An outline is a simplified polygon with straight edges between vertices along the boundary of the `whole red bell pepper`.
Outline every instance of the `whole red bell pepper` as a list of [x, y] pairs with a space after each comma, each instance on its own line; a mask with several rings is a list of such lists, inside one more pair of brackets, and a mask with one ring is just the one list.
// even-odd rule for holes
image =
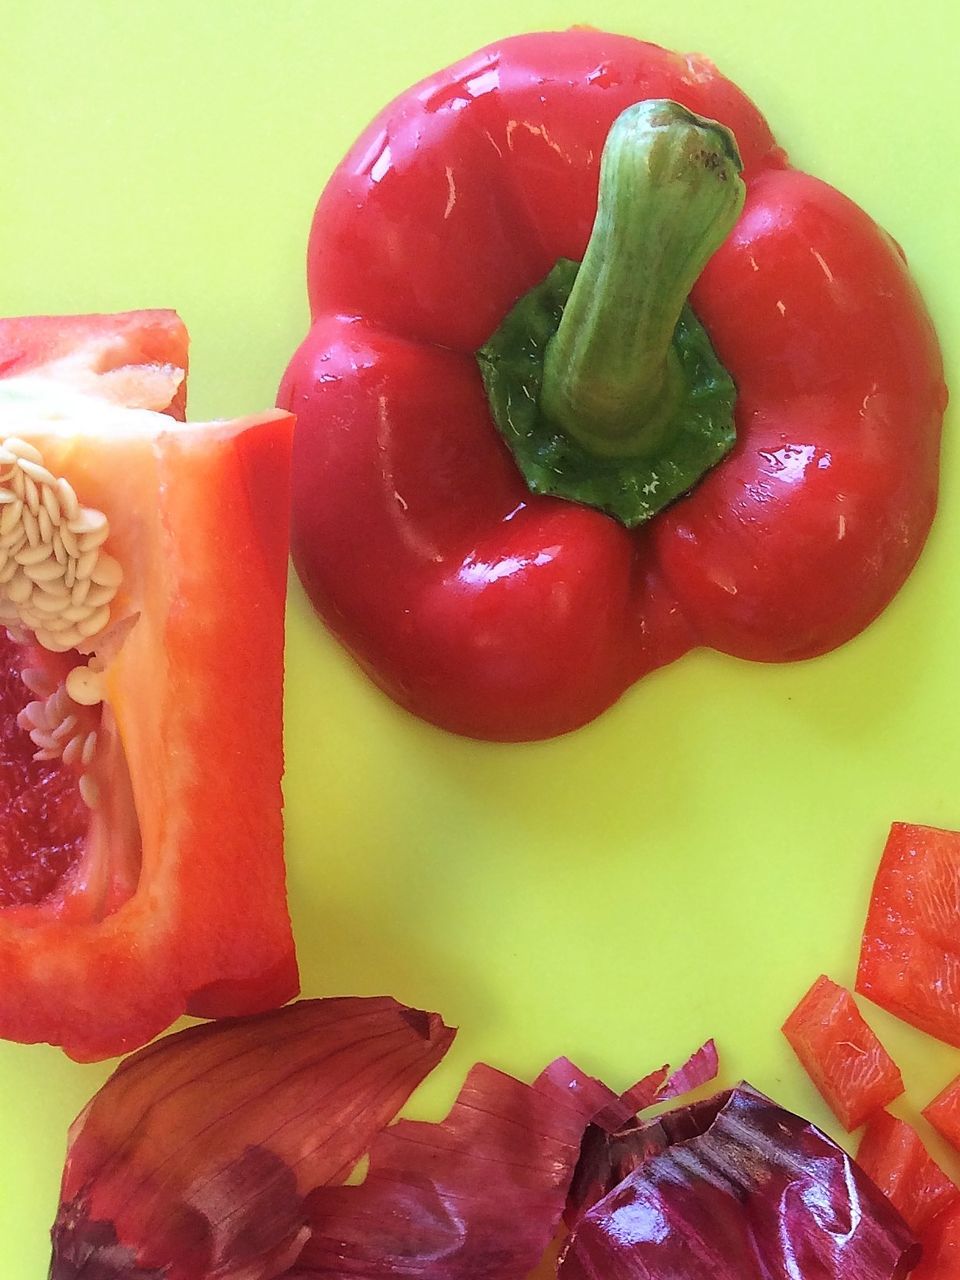
[[560, 734], [593, 719], [638, 678], [700, 644], [755, 661], [785, 661], [819, 655], [856, 635], [887, 605], [915, 563], [935, 512], [944, 385], [937, 338], [899, 249], [850, 199], [789, 165], [755, 106], [704, 59], [591, 30], [520, 36], [489, 47], [404, 93], [375, 120], [336, 170], [315, 211], [307, 262], [313, 327], [290, 363], [279, 397], [300, 419], [295, 441], [293, 553], [304, 586], [322, 617], [382, 689], [416, 714], [458, 733], [520, 741]]

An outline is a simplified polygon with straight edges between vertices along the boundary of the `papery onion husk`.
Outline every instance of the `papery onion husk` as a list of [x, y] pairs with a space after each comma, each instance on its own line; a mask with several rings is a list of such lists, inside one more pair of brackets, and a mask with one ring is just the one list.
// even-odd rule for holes
[[[561, 1280], [714, 1280], [721, 1276], [747, 1280], [902, 1280], [919, 1258], [920, 1249], [902, 1218], [849, 1156], [826, 1135], [745, 1084], [707, 1100], [676, 1109], [609, 1140], [599, 1171], [607, 1178], [606, 1195], [592, 1203], [583, 1202], [557, 1271]], [[578, 1169], [578, 1189], [598, 1186], [597, 1170]], [[586, 1162], [596, 1157], [586, 1149]]]
[[455, 1035], [437, 1015], [414, 1010], [386, 997], [305, 1000], [268, 1014], [195, 1027], [161, 1039], [125, 1060], [72, 1125], [55, 1227], [49, 1280], [186, 1280], [271, 1280], [294, 1264], [308, 1236], [303, 1200], [314, 1187], [342, 1182], [378, 1133], [445, 1053]]
[[558, 1225], [586, 1126], [599, 1109], [616, 1101], [616, 1095], [565, 1059], [558, 1059], [529, 1086], [485, 1065], [473, 1067], [446, 1120], [433, 1124], [402, 1120], [385, 1130], [373, 1143], [368, 1171], [362, 1185], [318, 1189], [308, 1202], [311, 1237], [288, 1280], [364, 1280], [392, 1276], [423, 1280], [524, 1280], [542, 1257]]

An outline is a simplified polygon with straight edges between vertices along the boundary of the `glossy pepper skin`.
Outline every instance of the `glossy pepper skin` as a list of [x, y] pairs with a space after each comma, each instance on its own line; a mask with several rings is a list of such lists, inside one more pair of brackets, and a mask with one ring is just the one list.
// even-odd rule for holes
[[[946, 397], [937, 338], [898, 246], [848, 199], [815, 178], [791, 169], [756, 107], [705, 59], [590, 30], [520, 36], [489, 47], [409, 90], [378, 116], [334, 173], [315, 212], [307, 259], [313, 325], [286, 372], [279, 404], [295, 411], [293, 555], [306, 590], [319, 614], [375, 681], [402, 706], [447, 729], [479, 738], [514, 741], [561, 735], [596, 717], [639, 678], [700, 644], [757, 661], [787, 661], [819, 655], [847, 641], [871, 622], [897, 592], [920, 552], [936, 507], [940, 427]], [[703, 271], [690, 300], [737, 389], [735, 449], [686, 496], [633, 532], [594, 509], [530, 493], [493, 426], [474, 354], [516, 302], [562, 258], [582, 259], [596, 210], [599, 159], [610, 124], [631, 102], [665, 97], [731, 128], [742, 156], [747, 202], [733, 231]]]

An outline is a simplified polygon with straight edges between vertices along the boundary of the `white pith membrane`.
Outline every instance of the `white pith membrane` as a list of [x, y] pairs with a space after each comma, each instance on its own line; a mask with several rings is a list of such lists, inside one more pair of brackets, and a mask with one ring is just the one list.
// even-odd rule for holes
[[101, 794], [91, 768], [96, 756], [104, 692], [101, 679], [104, 664], [97, 651], [97, 640], [110, 626], [110, 606], [124, 578], [120, 563], [103, 549], [110, 532], [106, 515], [95, 508], [82, 506], [68, 480], [49, 471], [38, 448], [16, 436], [0, 437], [0, 621], [15, 644], [35, 643], [52, 654], [76, 653], [77, 661], [62, 678], [37, 665], [22, 670], [23, 682], [35, 697], [18, 716], [18, 723], [36, 745], [35, 760], [59, 760], [77, 771], [80, 795], [89, 808], [98, 808]]

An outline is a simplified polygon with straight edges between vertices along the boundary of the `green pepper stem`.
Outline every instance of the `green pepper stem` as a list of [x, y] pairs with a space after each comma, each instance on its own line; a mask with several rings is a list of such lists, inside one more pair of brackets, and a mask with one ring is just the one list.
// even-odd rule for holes
[[626, 109], [613, 124], [602, 155], [598, 209], [591, 237], [558, 329], [547, 346], [540, 402], [543, 415], [593, 453], [608, 457], [645, 454], [660, 448], [682, 393], [679, 362], [673, 347], [673, 334], [686, 298], [706, 263], [730, 232], [744, 203], [745, 188], [740, 176], [741, 162], [733, 136], [723, 125], [700, 117], [670, 100], [645, 100]]

